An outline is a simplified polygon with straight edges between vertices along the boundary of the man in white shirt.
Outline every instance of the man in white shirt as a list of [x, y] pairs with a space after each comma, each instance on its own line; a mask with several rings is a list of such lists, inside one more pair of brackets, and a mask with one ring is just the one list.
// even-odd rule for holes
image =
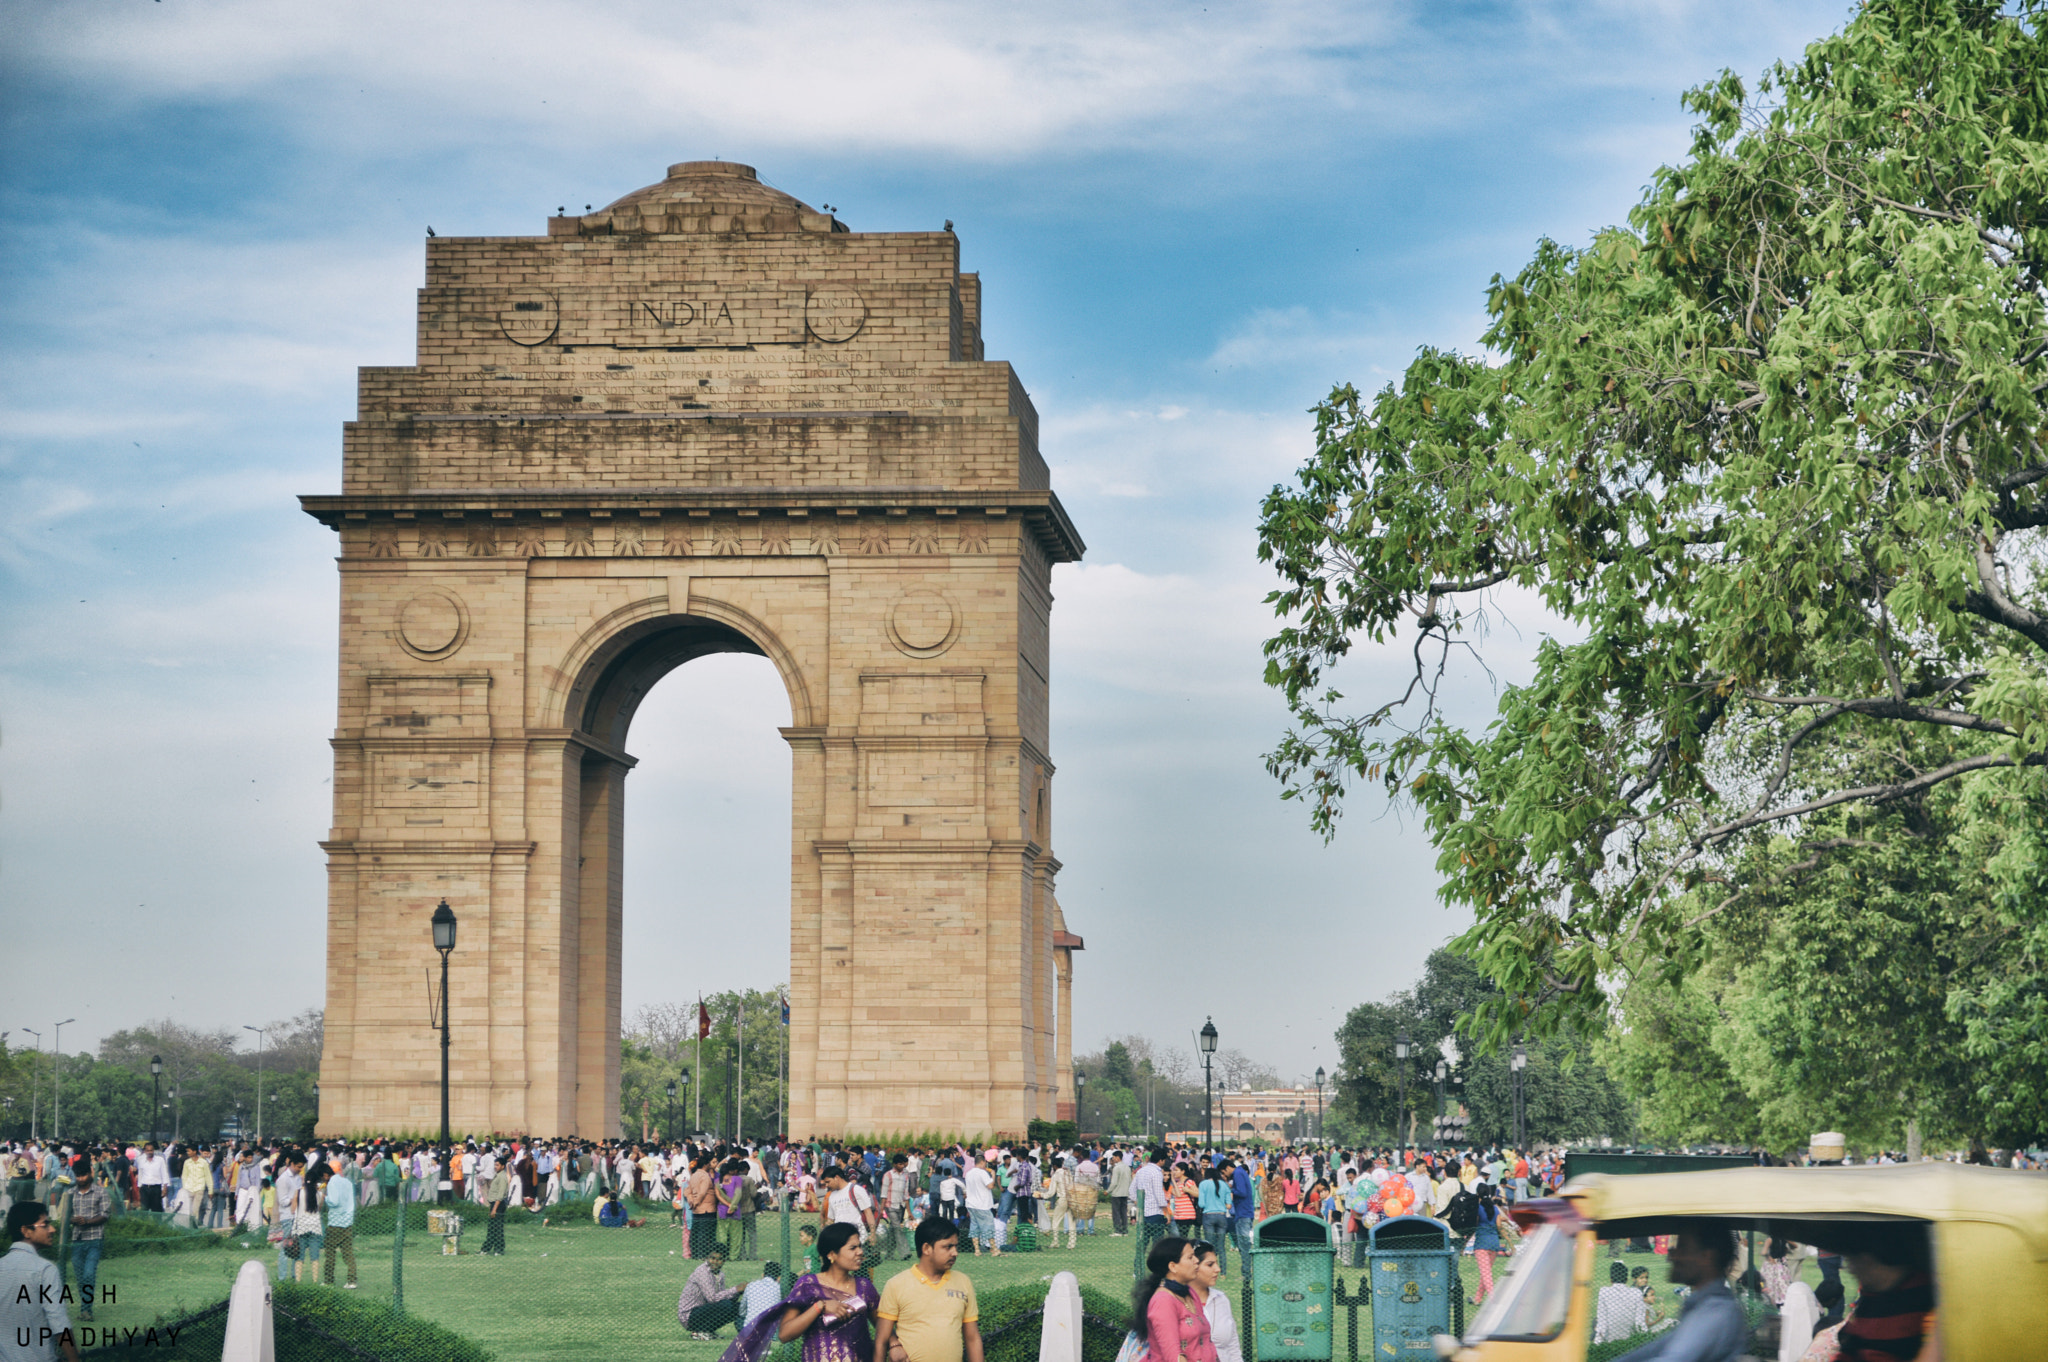
[[170, 1180], [168, 1159], [160, 1153], [153, 1141], [145, 1144], [136, 1162], [136, 1181], [144, 1211], [161, 1212], [165, 1209], [165, 1199]]
[[827, 1224], [844, 1223], [854, 1226], [864, 1244], [867, 1238], [873, 1202], [866, 1190], [850, 1182], [843, 1170], [835, 1166], [826, 1170], [825, 1181], [829, 1189], [825, 1219]]
[[276, 1276], [278, 1281], [285, 1281], [290, 1264], [284, 1246], [292, 1239], [291, 1219], [298, 1192], [304, 1183], [305, 1157], [295, 1152], [286, 1158], [280, 1171], [274, 1175], [275, 1211], [274, 1229], [282, 1229], [285, 1237], [278, 1245]]
[[1164, 1148], [1156, 1151], [1134, 1176], [1131, 1193], [1139, 1220], [1141, 1236], [1148, 1244], [1166, 1234], [1168, 1205], [1164, 1171], [1168, 1156]]
[[764, 1264], [762, 1276], [748, 1284], [742, 1293], [739, 1332], [743, 1333], [764, 1312], [772, 1309], [782, 1301], [783, 1293], [780, 1280], [781, 1264], [771, 1261]]
[[1641, 1291], [1629, 1284], [1627, 1266], [1620, 1261], [1610, 1264], [1610, 1284], [1602, 1288], [1596, 1299], [1596, 1317], [1592, 1340], [1595, 1344], [1615, 1342], [1627, 1339], [1647, 1329], [1647, 1304]]
[[1000, 1253], [994, 1222], [994, 1175], [982, 1160], [976, 1159], [964, 1178], [966, 1203], [970, 1221], [970, 1234], [976, 1255], [981, 1255], [984, 1242], [998, 1257]]

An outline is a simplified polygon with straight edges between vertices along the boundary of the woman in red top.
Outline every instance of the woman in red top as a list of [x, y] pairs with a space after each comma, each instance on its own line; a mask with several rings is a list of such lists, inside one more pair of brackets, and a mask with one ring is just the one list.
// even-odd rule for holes
[[1301, 1207], [1302, 1189], [1294, 1171], [1290, 1169], [1283, 1172], [1282, 1193], [1282, 1204], [1288, 1212], [1298, 1211]]

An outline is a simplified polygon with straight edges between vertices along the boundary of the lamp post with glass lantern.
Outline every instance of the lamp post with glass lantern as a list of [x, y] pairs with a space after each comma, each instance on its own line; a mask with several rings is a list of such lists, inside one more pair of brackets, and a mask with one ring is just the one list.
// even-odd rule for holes
[[1524, 1044], [1518, 1041], [1513, 1047], [1511, 1057], [1512, 1095], [1512, 1117], [1514, 1138], [1517, 1151], [1521, 1151], [1525, 1143], [1525, 1117], [1523, 1083], [1523, 1073], [1528, 1059]]
[[1203, 1057], [1205, 1080], [1205, 1122], [1204, 1147], [1212, 1147], [1213, 1111], [1212, 1061], [1218, 1045], [1219, 1034], [1212, 1017], [1207, 1019], [1199, 1035], [1199, 1042]]
[[1443, 1142], [1443, 1126], [1445, 1115], [1446, 1082], [1448, 1074], [1448, 1063], [1440, 1057], [1435, 1066], [1436, 1094], [1436, 1109], [1434, 1127], [1436, 1144], [1440, 1146]]
[[673, 1122], [675, 1099], [677, 1095], [677, 1082], [672, 1077], [666, 1085], [666, 1094], [668, 1105], [665, 1135], [665, 1142], [672, 1144], [674, 1140], [673, 1131]]
[[1317, 1120], [1314, 1129], [1314, 1136], [1319, 1142], [1322, 1138], [1323, 1116], [1323, 1090], [1327, 1077], [1325, 1069], [1319, 1065], [1314, 1075], [1314, 1080], [1318, 1098]]
[[1397, 1116], [1394, 1133], [1394, 1141], [1398, 1156], [1402, 1146], [1400, 1122], [1405, 1113], [1405, 1092], [1407, 1073], [1406, 1065], [1410, 1054], [1410, 1037], [1404, 1028], [1397, 1033], [1395, 1040], [1395, 1054], [1397, 1062]]
[[[685, 1097], [687, 1098], [692, 1080], [691, 1068], [685, 1067], [680, 1072], [679, 1078]], [[697, 1133], [693, 1130], [693, 1136]]]
[[311, 1087], [315, 1110], [315, 1122], [317, 1131], [320, 1106], [320, 1085], [316, 1079]]
[[1086, 1076], [1085, 1072], [1077, 1067], [1074, 1076], [1076, 1092], [1076, 1122], [1077, 1130], [1084, 1130], [1083, 1104], [1085, 1096], [1085, 1086]]
[[156, 1113], [161, 1109], [160, 1079], [163, 1067], [161, 1055], [154, 1055], [150, 1063], [150, 1071], [152, 1075], [152, 1105], [153, 1111], [151, 1140], [154, 1144], [160, 1139], [160, 1121]]
[[450, 1039], [449, 956], [456, 944], [458, 919], [444, 898], [435, 909], [430, 919], [432, 944], [441, 956], [441, 979], [439, 1016], [441, 1035], [441, 1122], [440, 1139], [445, 1159], [452, 1142], [450, 1126]]

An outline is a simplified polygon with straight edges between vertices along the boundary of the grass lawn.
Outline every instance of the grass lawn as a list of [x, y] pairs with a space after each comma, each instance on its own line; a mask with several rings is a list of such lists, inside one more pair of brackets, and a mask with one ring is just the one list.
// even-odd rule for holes
[[[406, 1310], [477, 1341], [505, 1362], [600, 1356], [634, 1362], [681, 1358], [686, 1362], [714, 1362], [733, 1337], [728, 1328], [711, 1344], [692, 1342], [675, 1319], [675, 1301], [695, 1263], [681, 1255], [681, 1235], [662, 1212], [643, 1230], [601, 1230], [582, 1222], [567, 1228], [509, 1224], [504, 1258], [477, 1255], [483, 1234], [473, 1225], [459, 1257], [442, 1257], [439, 1239], [408, 1232], [404, 1257]], [[110, 1259], [101, 1265], [100, 1283], [116, 1288], [116, 1301], [96, 1312], [101, 1326], [143, 1326], [211, 1303], [225, 1296], [242, 1261], [276, 1262], [273, 1247], [245, 1235], [221, 1250]], [[1079, 1248], [963, 1258], [960, 1265], [983, 1293], [1000, 1286], [1047, 1281], [1057, 1271], [1074, 1270], [1083, 1282], [1122, 1297], [1130, 1288], [1134, 1240], [1108, 1236], [1106, 1215], [1093, 1239], [1083, 1235]], [[357, 1241], [361, 1296], [388, 1301], [393, 1293], [389, 1235]], [[1372, 1355], [1370, 1309], [1360, 1310], [1358, 1352], [1351, 1352], [1347, 1310], [1337, 1309], [1333, 1323], [1337, 1359]], [[1664, 1258], [1630, 1253], [1628, 1265], [1647, 1264], [1661, 1294], [1670, 1299]], [[761, 1251], [779, 1255], [781, 1234], [776, 1216], [760, 1217]], [[759, 1261], [728, 1263], [725, 1280], [736, 1287], [761, 1275]], [[1339, 1266], [1338, 1278], [1347, 1295], [1358, 1291], [1362, 1270]], [[1238, 1258], [1233, 1251], [1227, 1281], [1234, 1303], [1241, 1300]], [[1477, 1264], [1469, 1256], [1461, 1261], [1468, 1294], [1477, 1287]], [[904, 1266], [893, 1261], [873, 1268], [878, 1285]], [[1605, 1249], [1595, 1267], [1596, 1287], [1607, 1283]], [[1805, 1276], [1815, 1282], [1818, 1273], [1809, 1259]]]

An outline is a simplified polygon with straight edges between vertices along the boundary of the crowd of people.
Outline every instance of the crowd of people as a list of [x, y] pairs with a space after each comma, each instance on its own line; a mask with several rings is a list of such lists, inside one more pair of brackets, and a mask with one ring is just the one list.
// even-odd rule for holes
[[[483, 1254], [504, 1254], [506, 1212], [521, 1206], [543, 1217], [587, 1213], [600, 1229], [646, 1230], [662, 1213], [679, 1235], [678, 1252], [695, 1263], [676, 1305], [678, 1325], [701, 1341], [730, 1326], [739, 1336], [724, 1362], [756, 1362], [774, 1342], [802, 1337], [805, 1362], [847, 1362], [885, 1344], [871, 1362], [956, 1362], [977, 1352], [972, 1287], [953, 1265], [960, 1253], [998, 1256], [1017, 1248], [1075, 1250], [1083, 1237], [1143, 1237], [1133, 1331], [1177, 1329], [1189, 1362], [1238, 1362], [1239, 1346], [1226, 1292], [1214, 1289], [1235, 1250], [1245, 1271], [1255, 1223], [1286, 1212], [1323, 1219], [1346, 1262], [1376, 1223], [1411, 1214], [1442, 1221], [1457, 1251], [1476, 1260], [1475, 1306], [1495, 1291], [1495, 1260], [1518, 1236], [1508, 1209], [1563, 1182], [1562, 1154], [1503, 1149], [1249, 1147], [1221, 1150], [1090, 1140], [1067, 1147], [1024, 1141], [899, 1148], [817, 1141], [510, 1139], [434, 1144], [385, 1140], [155, 1145], [17, 1143], [0, 1152], [8, 1199], [30, 1220], [45, 1209], [66, 1226], [74, 1282], [89, 1321], [105, 1227], [116, 1214], [143, 1212], [196, 1229], [264, 1233], [277, 1248], [276, 1275], [355, 1288], [354, 1217], [382, 1201], [474, 1202], [484, 1210]], [[1686, 1246], [1660, 1241], [1637, 1246], [1668, 1255], [1677, 1294], [1664, 1301], [1646, 1268], [1615, 1263], [1596, 1304], [1596, 1342], [1670, 1331], [1693, 1304], [1679, 1268]], [[1820, 1357], [1843, 1325], [1839, 1263], [1824, 1262], [1818, 1290], [1796, 1281], [1800, 1249], [1774, 1241], [1753, 1282], [1805, 1330]], [[743, 1285], [725, 1281], [728, 1261], [759, 1261], [758, 1215], [784, 1204], [802, 1217], [800, 1270], [786, 1287], [783, 1264], [771, 1261]], [[872, 1275], [894, 1258], [913, 1264], [877, 1294]]]

